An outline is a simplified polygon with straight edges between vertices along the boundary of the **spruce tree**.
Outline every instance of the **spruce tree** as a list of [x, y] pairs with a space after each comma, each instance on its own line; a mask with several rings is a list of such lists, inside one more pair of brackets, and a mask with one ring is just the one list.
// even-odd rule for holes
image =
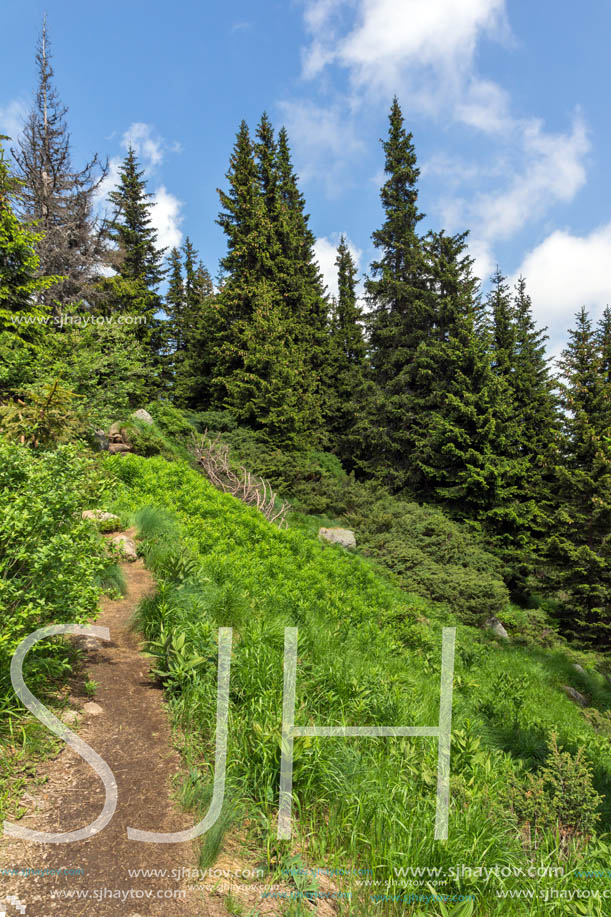
[[166, 273], [163, 267], [164, 250], [157, 247], [157, 233], [152, 224], [151, 212], [154, 206], [151, 193], [147, 192], [144, 171], [140, 167], [134, 150], [131, 146], [120, 168], [118, 186], [108, 195], [114, 211], [105, 228], [106, 236], [114, 245], [110, 262], [116, 272], [115, 276], [103, 279], [98, 286], [97, 309], [107, 313], [120, 312], [138, 319], [136, 329], [139, 339], [145, 340], [155, 349], [162, 348], [160, 323], [156, 316], [163, 305], [158, 288]]
[[417, 182], [419, 174], [412, 135], [406, 131], [400, 106], [395, 96], [390, 110], [388, 139], [383, 142], [386, 180], [380, 192], [385, 218], [382, 227], [374, 232], [372, 239], [381, 256], [371, 266], [372, 276], [366, 280], [365, 289], [370, 302], [369, 333], [374, 385], [371, 390], [371, 399], [366, 407], [369, 432], [361, 461], [362, 466], [382, 477], [394, 490], [406, 486], [411, 460], [411, 429], [419, 410], [417, 384], [415, 376], [415, 353], [430, 331], [432, 312], [424, 247], [417, 227], [423, 217], [418, 208]]
[[138, 282], [154, 293], [165, 274], [162, 265], [164, 250], [157, 247], [157, 233], [152, 224], [151, 211], [155, 204], [151, 201], [152, 195], [146, 189], [144, 170], [140, 168], [134, 149], [130, 146], [127, 154], [119, 170], [119, 180], [117, 188], [109, 193], [109, 201], [114, 205], [114, 213], [108, 228], [108, 236], [116, 244], [118, 251], [118, 272], [124, 279]]
[[339, 241], [335, 263], [338, 273], [338, 295], [334, 305], [331, 327], [332, 382], [328, 424], [333, 446], [348, 467], [352, 467], [352, 439], [366, 379], [366, 343], [364, 338], [362, 310], [358, 303], [356, 290], [357, 268], [344, 236]]
[[187, 237], [183, 246], [185, 274], [184, 305], [181, 328], [177, 336], [182, 348], [176, 368], [175, 387], [175, 397], [178, 405], [198, 410], [207, 410], [212, 404], [212, 381], [215, 374], [217, 348], [222, 338], [222, 327], [219, 320], [219, 306], [210, 274], [201, 262], [191, 240]]
[[601, 370], [604, 380], [607, 384], [611, 384], [611, 309], [608, 305], [605, 309], [597, 327], [597, 341], [601, 359]]
[[515, 313], [509, 287], [498, 266], [492, 278], [492, 285], [487, 302], [490, 318], [492, 358], [494, 368], [497, 375], [509, 384], [515, 369], [516, 338]]
[[168, 259], [169, 267], [169, 276], [164, 309], [167, 316], [167, 340], [170, 351], [174, 354], [184, 349], [183, 332], [183, 325], [186, 297], [181, 254], [175, 246], [170, 252]]
[[[296, 213], [281, 205], [282, 183], [287, 177], [283, 171], [280, 144], [276, 145], [268, 119], [264, 116], [259, 126], [256, 145], [251, 140], [247, 125], [243, 122], [238, 132], [227, 175], [230, 190], [219, 192], [223, 208], [217, 220], [227, 234], [228, 250], [221, 263], [225, 275], [218, 299], [217, 326], [221, 329], [215, 347], [215, 376], [213, 380], [213, 403], [230, 408], [241, 419], [267, 432], [275, 441], [283, 434], [284, 442], [311, 441], [320, 431], [321, 420], [313, 367], [313, 348], [306, 346], [312, 335], [311, 322], [307, 334], [305, 317], [309, 301], [304, 294], [303, 276], [314, 268], [295, 232], [288, 232], [297, 224]], [[298, 250], [301, 258], [286, 258]], [[284, 434], [279, 431], [283, 416]], [[279, 407], [283, 402], [286, 408], [283, 414]], [[281, 385], [292, 387], [282, 392]]]
[[19, 209], [21, 217], [29, 224], [33, 224], [37, 235], [36, 247], [41, 275], [54, 275], [60, 278], [43, 292], [43, 300], [57, 311], [60, 307], [87, 298], [90, 286], [97, 275], [103, 254], [102, 235], [94, 215], [94, 196], [107, 171], [96, 155], [80, 170], [75, 170], [71, 162], [70, 139], [66, 122], [67, 109], [62, 105], [53, 82], [54, 75], [49, 50], [49, 40], [45, 20], [36, 54], [38, 83], [34, 104], [13, 152], [22, 184]]
[[277, 166], [280, 209], [277, 230], [280, 245], [278, 285], [289, 314], [296, 342], [306, 352], [306, 381], [318, 409], [312, 420], [313, 428], [317, 430], [319, 441], [323, 439], [322, 425], [329, 410], [328, 394], [331, 383], [332, 368], [329, 307], [323, 280], [314, 252], [315, 237], [309, 226], [309, 216], [306, 212], [305, 198], [299, 189], [298, 179], [294, 171], [287, 132], [284, 127], [279, 131], [277, 149]]
[[570, 634], [592, 642], [609, 644], [611, 640], [611, 544], [609, 536], [611, 529], [611, 431], [608, 412], [609, 388], [605, 380], [599, 343], [586, 310], [582, 308], [576, 317], [576, 327], [569, 332], [569, 342], [559, 363], [563, 377], [561, 391], [563, 412], [562, 462], [557, 469], [558, 481], [555, 531], [548, 545], [549, 555], [555, 570], [555, 584], [564, 599], [565, 613], [563, 617], [564, 628]]
[[441, 502], [454, 516], [482, 521], [496, 504], [502, 472], [498, 459], [498, 406], [499, 388], [493, 374], [486, 340], [479, 326], [478, 284], [472, 270], [472, 260], [466, 252], [466, 233], [453, 236], [440, 232], [428, 236], [426, 247], [429, 275], [429, 289], [434, 298], [430, 334], [420, 342], [414, 355], [412, 370], [413, 385], [418, 394], [418, 410], [412, 414], [410, 436], [411, 454], [406, 476], [409, 489], [420, 499]]
[[517, 598], [523, 599], [531, 586], [530, 578], [535, 566], [534, 548], [536, 539], [544, 534], [543, 494], [537, 491], [541, 480], [536, 468], [544, 456], [533, 457], [532, 452], [524, 448], [526, 432], [523, 399], [529, 390], [534, 394], [530, 362], [536, 356], [529, 348], [529, 302], [525, 297], [525, 287], [520, 302], [522, 312], [520, 333], [524, 339], [521, 355], [518, 342], [518, 313], [508, 285], [501, 271], [497, 268], [487, 300], [487, 319], [492, 367], [497, 383], [496, 427], [498, 440], [496, 449], [499, 468], [502, 472], [497, 489], [496, 500], [485, 519], [491, 545], [506, 562], [506, 581]]

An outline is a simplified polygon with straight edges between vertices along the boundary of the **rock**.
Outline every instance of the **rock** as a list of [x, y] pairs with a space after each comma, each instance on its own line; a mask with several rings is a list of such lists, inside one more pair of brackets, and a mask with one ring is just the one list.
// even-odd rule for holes
[[485, 628], [491, 631], [492, 634], [499, 639], [508, 640], [509, 636], [502, 623], [494, 615], [485, 621]]
[[112, 441], [112, 438], [117, 436], [121, 438], [121, 423], [117, 421], [112, 424], [109, 429], [109, 436]]
[[131, 418], [137, 420], [141, 421], [143, 423], [150, 425], [154, 423], [154, 420], [150, 413], [144, 409], [139, 409], [131, 414]]
[[319, 537], [331, 543], [338, 544], [346, 548], [356, 548], [356, 541], [354, 533], [352, 530], [337, 527], [329, 528], [321, 527], [318, 533]]
[[572, 666], [572, 667], [575, 671], [582, 675], [586, 675], [585, 669], [579, 664], [575, 662]]
[[131, 452], [131, 447], [127, 444], [123, 442], [111, 442], [109, 446], [108, 450], [110, 454], [122, 454]]
[[98, 704], [94, 702], [89, 702], [84, 705], [83, 709], [86, 714], [90, 716], [97, 716], [103, 713], [103, 708]]
[[107, 434], [102, 430], [96, 430], [94, 433], [94, 443], [98, 451], [107, 451], [109, 444], [109, 438]]
[[67, 726], [74, 725], [78, 721], [79, 715], [77, 711], [69, 708], [62, 712], [60, 718], [64, 724], [69, 725]]
[[82, 514], [82, 519], [89, 519], [95, 522], [103, 523], [105, 531], [119, 530], [121, 527], [121, 522], [119, 517], [114, 514], [99, 510], [85, 510]]
[[100, 641], [95, 637], [87, 635], [76, 635], [73, 639], [75, 644], [84, 652], [97, 652], [100, 648]]
[[133, 562], [137, 560], [137, 549], [134, 540], [128, 536], [124, 535], [119, 535], [112, 538], [112, 543], [116, 545], [120, 550], [125, 560], [129, 562]]
[[588, 702], [585, 696], [575, 689], [570, 686], [563, 685], [562, 689], [569, 698], [575, 701], [579, 705], [584, 707], [588, 705]]

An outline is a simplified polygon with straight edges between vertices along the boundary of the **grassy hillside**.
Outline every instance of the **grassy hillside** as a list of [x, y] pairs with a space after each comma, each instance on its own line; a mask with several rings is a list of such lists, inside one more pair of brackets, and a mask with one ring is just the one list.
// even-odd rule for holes
[[[604, 888], [604, 880], [575, 878], [575, 868], [607, 869], [611, 763], [609, 706], [611, 691], [594, 668], [596, 657], [579, 654], [585, 675], [572, 668], [576, 654], [559, 645], [552, 652], [536, 645], [498, 644], [480, 629], [462, 623], [444, 607], [404, 591], [373, 561], [321, 543], [307, 527], [279, 531], [254, 510], [219, 492], [186, 463], [129, 455], [109, 462], [120, 483], [114, 509], [137, 517], [145, 555], [158, 580], [158, 594], [141, 608], [142, 624], [166, 686], [174, 716], [183, 729], [189, 779], [182, 795], [205, 812], [211, 795], [216, 703], [216, 643], [218, 626], [234, 627], [230, 704], [228, 784], [223, 819], [205, 839], [202, 857], [212, 858], [228, 825], [236, 823], [274, 871], [296, 862], [311, 866], [371, 868], [379, 886], [367, 887], [348, 882], [352, 903], [336, 904], [342, 913], [441, 913], [455, 904], [375, 900], [428, 891], [423, 885], [386, 884], [400, 867], [515, 866], [518, 876], [490, 875], [488, 879], [447, 875], [437, 890], [449, 895], [475, 895], [477, 914], [605, 913], [591, 900], [586, 911], [557, 897], [550, 903], [499, 898], [501, 892]], [[278, 804], [284, 627], [299, 627], [296, 724], [435, 725], [438, 719], [441, 627], [458, 626], [454, 690], [450, 825], [448, 843], [433, 841], [437, 755], [436, 739], [296, 739], [295, 748], [293, 840], [277, 841], [275, 821]], [[591, 706], [583, 711], [564, 695], [563, 684], [588, 692]], [[565, 876], [529, 878], [518, 873], [532, 866], [561, 867]], [[565, 754], [554, 753], [553, 733]]]

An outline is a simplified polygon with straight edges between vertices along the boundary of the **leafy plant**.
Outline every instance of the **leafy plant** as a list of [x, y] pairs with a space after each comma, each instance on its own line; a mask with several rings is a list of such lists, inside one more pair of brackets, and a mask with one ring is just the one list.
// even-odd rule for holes
[[22, 392], [23, 396], [0, 407], [0, 432], [10, 440], [36, 447], [43, 447], [77, 438], [84, 430], [84, 423], [81, 415], [74, 403], [78, 396], [61, 385], [58, 378], [52, 383], [30, 386]]
[[94, 697], [96, 694], [99, 687], [99, 682], [88, 678], [84, 683], [84, 690], [88, 697]]

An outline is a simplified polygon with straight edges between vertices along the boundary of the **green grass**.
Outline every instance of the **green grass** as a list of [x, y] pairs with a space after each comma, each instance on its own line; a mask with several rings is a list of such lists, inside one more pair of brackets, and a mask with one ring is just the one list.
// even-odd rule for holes
[[[604, 729], [611, 691], [594, 669], [596, 656], [579, 655], [593, 671], [582, 677], [572, 667], [571, 649], [500, 643], [425, 600], [402, 591], [370, 561], [318, 541], [312, 527], [279, 531], [254, 510], [219, 492], [185, 463], [128, 456], [112, 462], [124, 485], [116, 497], [116, 511], [136, 514], [144, 541], [144, 554], [158, 581], [158, 593], [140, 607], [141, 627], [156, 652], [174, 718], [185, 736], [184, 756], [189, 774], [184, 799], [205, 813], [213, 778], [217, 635], [219, 626], [234, 628], [226, 804], [222, 823], [203, 849], [204, 863], [214, 856], [231, 821], [248, 820], [248, 842], [257, 846], [270, 870], [277, 870], [297, 853], [309, 864], [330, 868], [369, 867], [382, 882], [406, 865], [448, 868], [457, 864], [500, 866], [560, 865], [568, 872], [585, 863], [589, 869], [609, 868], [611, 750]], [[435, 739], [299, 739], [295, 740], [293, 840], [277, 841], [275, 824], [279, 786], [284, 627], [299, 627], [296, 724], [435, 725], [438, 719], [441, 627], [457, 626], [457, 649], [454, 688], [450, 826], [448, 842], [433, 841], [437, 756]], [[597, 834], [588, 841], [567, 831], [543, 830], [530, 844], [516, 813], [527, 790], [526, 774], [538, 771], [545, 762], [552, 730], [565, 750], [583, 748], [598, 792], [605, 797]], [[579, 913], [574, 904], [498, 899], [499, 890], [606, 887], [601, 881], [566, 878], [451, 878], [443, 888], [445, 894], [476, 894], [478, 915]], [[337, 903], [340, 914], [444, 913], [440, 904], [373, 903], [370, 890], [353, 884], [351, 905]], [[562, 684], [570, 684], [591, 694], [591, 707], [584, 713], [562, 693]]]

